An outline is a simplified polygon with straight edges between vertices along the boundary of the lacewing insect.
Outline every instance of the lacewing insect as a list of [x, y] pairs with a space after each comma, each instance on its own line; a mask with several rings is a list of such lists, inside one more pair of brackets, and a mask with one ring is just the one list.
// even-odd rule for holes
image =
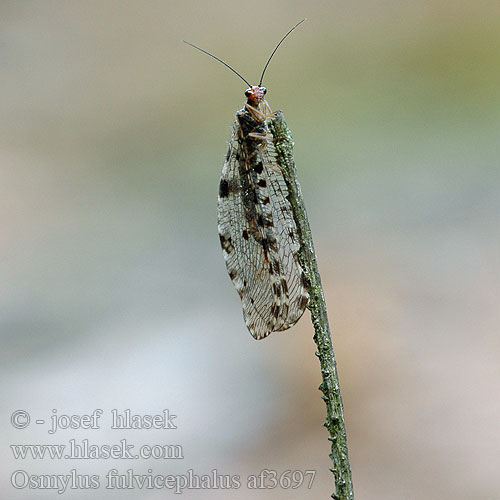
[[295, 324], [304, 313], [309, 297], [304, 284], [304, 274], [298, 259], [299, 244], [296, 227], [288, 197], [288, 191], [276, 153], [275, 144], [278, 139], [271, 134], [268, 123], [275, 116], [265, 99], [267, 89], [262, 84], [265, 72], [274, 54], [287, 36], [302, 23], [305, 19], [295, 25], [279, 42], [266, 62], [258, 85], [252, 85], [235, 70], [216, 56], [190, 43], [186, 43], [220, 62], [232, 71], [248, 85], [245, 94], [247, 100], [245, 106], [237, 112], [228, 151], [226, 155], [219, 187], [218, 204], [218, 230], [227, 270], [241, 299], [244, 319], [248, 329], [255, 339], [261, 339], [273, 332], [286, 330]]

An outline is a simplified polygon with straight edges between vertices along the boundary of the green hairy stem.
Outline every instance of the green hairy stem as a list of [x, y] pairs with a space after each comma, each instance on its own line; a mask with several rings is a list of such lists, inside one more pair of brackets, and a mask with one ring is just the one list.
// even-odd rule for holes
[[322, 397], [326, 405], [326, 420], [324, 424], [328, 431], [331, 444], [331, 452], [330, 457], [333, 464], [331, 470], [334, 476], [335, 488], [332, 498], [339, 500], [353, 500], [354, 496], [348, 452], [342, 400], [336, 363], [327, 314], [326, 304], [321, 283], [311, 232], [299, 183], [298, 183], [293, 155], [293, 142], [291, 133], [287, 126], [282, 112], [278, 110], [268, 122], [269, 128], [274, 138], [279, 166], [282, 170], [288, 190], [288, 198], [291, 205], [297, 229], [297, 233], [300, 244], [299, 260], [305, 274], [306, 287], [310, 297], [307, 307], [310, 311], [315, 333], [313, 339], [317, 346], [317, 355], [320, 362], [322, 381], [319, 388], [323, 393]]

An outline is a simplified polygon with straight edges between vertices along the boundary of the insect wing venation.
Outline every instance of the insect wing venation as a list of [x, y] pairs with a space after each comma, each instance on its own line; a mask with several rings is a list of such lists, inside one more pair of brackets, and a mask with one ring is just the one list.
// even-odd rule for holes
[[[288, 329], [295, 324], [304, 312], [308, 297], [304, 287], [303, 272], [297, 257], [299, 246], [296, 235], [296, 228], [288, 198], [288, 191], [276, 155], [274, 144], [268, 130], [264, 115], [248, 105], [237, 113], [232, 136], [223, 169], [219, 189], [218, 212], [219, 235], [228, 272], [241, 298], [245, 322], [252, 335], [257, 339], [264, 338], [272, 332]], [[264, 109], [269, 109], [265, 102]]]

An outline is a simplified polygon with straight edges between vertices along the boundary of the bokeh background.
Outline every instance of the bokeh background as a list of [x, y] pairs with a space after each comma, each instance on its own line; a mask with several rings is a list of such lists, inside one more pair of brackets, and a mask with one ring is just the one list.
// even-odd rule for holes
[[[104, 474], [110, 469], [158, 474], [209, 473], [246, 476], [265, 470], [317, 470], [312, 488], [256, 490], [185, 490], [184, 499], [329, 499], [332, 485], [319, 372], [308, 312], [293, 330], [256, 342], [245, 329], [238, 297], [226, 273], [216, 229], [216, 201], [219, 177], [234, 114], [244, 101], [244, 84], [217, 62], [181, 43], [183, 38], [212, 51], [254, 83], [275, 43], [298, 19], [309, 18], [278, 51], [265, 77], [270, 107], [283, 110], [294, 135], [296, 161], [313, 232], [329, 310], [341, 379], [355, 491], [358, 499], [493, 500], [500, 499], [500, 284], [500, 6], [499, 2], [411, 1], [188, 1], [81, 1], [2, 1], [0, 8], [0, 197], [1, 461], [0, 497], [7, 499], [61, 498], [55, 491], [12, 488], [10, 475], [17, 469], [33, 474]], [[14, 460], [9, 444], [58, 444], [86, 438], [92, 443], [181, 444], [184, 460]], [[24, 431], [12, 428], [9, 415], [22, 408], [35, 419], [50, 419], [52, 414], [88, 414], [98, 407], [105, 411], [100, 430], [62, 430], [53, 436], [34, 422]], [[113, 408], [151, 415], [167, 408], [177, 416], [178, 430], [110, 431], [109, 411]], [[172, 490], [106, 490], [104, 486], [96, 491], [72, 490], [62, 495], [70, 498], [141, 499], [173, 497]]]

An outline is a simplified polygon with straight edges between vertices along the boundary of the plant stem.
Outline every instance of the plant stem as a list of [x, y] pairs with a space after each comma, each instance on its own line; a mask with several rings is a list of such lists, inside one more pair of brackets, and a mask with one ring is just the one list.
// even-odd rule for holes
[[313, 339], [317, 346], [316, 354], [320, 361], [322, 380], [319, 388], [323, 393], [322, 399], [325, 401], [327, 413], [324, 425], [328, 431], [331, 444], [331, 452], [330, 457], [334, 466], [330, 469], [334, 475], [335, 491], [331, 497], [337, 500], [353, 500], [354, 496], [348, 452], [342, 400], [336, 363], [327, 314], [326, 304], [320, 278], [311, 232], [299, 183], [298, 183], [293, 155], [293, 142], [291, 133], [286, 124], [282, 112], [278, 111], [268, 123], [271, 132], [275, 141], [278, 163], [283, 172], [288, 191], [288, 198], [292, 208], [297, 229], [298, 238], [300, 242], [299, 261], [304, 271], [307, 290], [310, 296], [309, 302], [307, 306], [310, 311], [315, 333]]

